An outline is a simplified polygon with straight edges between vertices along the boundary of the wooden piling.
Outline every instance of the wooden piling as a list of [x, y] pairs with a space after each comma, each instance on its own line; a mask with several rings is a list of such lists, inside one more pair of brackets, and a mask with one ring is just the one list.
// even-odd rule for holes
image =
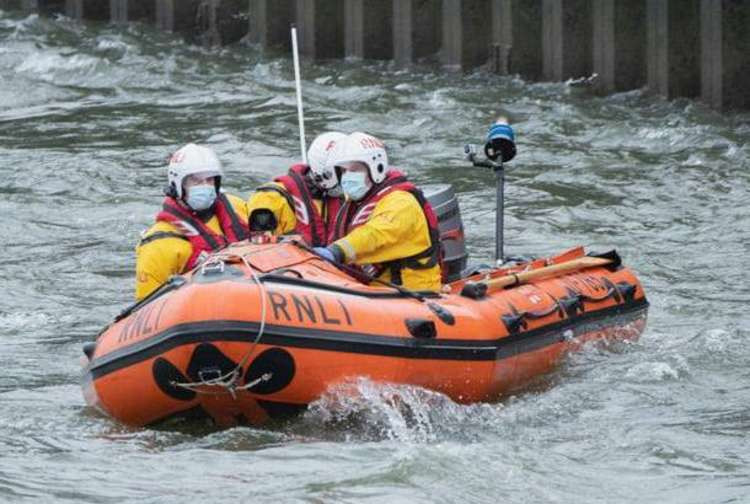
[[608, 93], [639, 88], [646, 84], [646, 44], [642, 29], [645, 24], [646, 6], [644, 0], [598, 0], [593, 2], [593, 72], [598, 75], [596, 86], [597, 92]]
[[288, 50], [290, 46], [290, 26], [293, 21], [295, 3], [291, 0], [250, 0], [249, 23], [249, 38], [251, 43], [259, 44], [263, 50], [275, 48]]
[[490, 67], [501, 73], [517, 74], [528, 80], [540, 80], [542, 73], [542, 0], [492, 0], [491, 8], [492, 26], [492, 50]]
[[699, 67], [700, 53], [699, 33], [700, 35], [699, 5], [697, 1], [674, 0], [647, 0], [646, 28], [647, 32], [647, 85], [650, 92], [657, 93], [669, 99], [676, 97], [697, 97], [700, 92], [700, 71]]
[[198, 8], [200, 4], [200, 0], [155, 0], [155, 21], [158, 28], [165, 31], [185, 33], [190, 32], [195, 29]]
[[572, 78], [588, 77], [592, 72], [592, 31], [591, 4], [590, 0], [543, 0], [542, 9], [543, 80], [560, 81]]
[[300, 51], [304, 56], [314, 59], [321, 59], [340, 58], [344, 56], [344, 0], [297, 0], [295, 8], [295, 19], [299, 31]]
[[442, 40], [441, 29], [441, 0], [393, 0], [392, 6], [393, 36], [393, 56], [397, 65], [401, 67], [408, 66], [423, 58], [438, 54]]
[[359, 59], [393, 59], [393, 3], [385, 0], [348, 0], [344, 4], [345, 57]]
[[443, 0], [443, 9], [441, 61], [445, 69], [452, 70], [468, 70], [489, 63], [492, 28], [492, 20], [490, 14], [490, 4], [485, 0]]
[[750, 36], [750, 5], [746, 2], [719, 0], [701, 0], [701, 99], [717, 110], [732, 108], [750, 108]]

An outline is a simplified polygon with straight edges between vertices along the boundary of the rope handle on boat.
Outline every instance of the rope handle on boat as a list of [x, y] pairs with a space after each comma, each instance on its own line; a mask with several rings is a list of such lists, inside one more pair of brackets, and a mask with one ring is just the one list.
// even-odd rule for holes
[[190, 390], [198, 394], [205, 394], [216, 395], [215, 391], [202, 390], [206, 387], [219, 387], [227, 389], [226, 394], [231, 395], [236, 400], [236, 391], [246, 391], [251, 389], [261, 383], [269, 381], [273, 376], [272, 372], [265, 373], [256, 379], [243, 385], [237, 386], [236, 383], [238, 377], [236, 373], [228, 380], [223, 380], [227, 375], [235, 373], [236, 369], [227, 374], [214, 379], [206, 380], [201, 379], [199, 382], [184, 382], [170, 381], [170, 385], [180, 388]]
[[482, 282], [467, 282], [463, 288], [461, 294], [472, 299], [478, 299], [484, 297], [487, 293], [529, 282], [529, 281], [577, 270], [608, 265], [614, 262], [611, 258], [593, 257], [588, 256], [561, 263], [539, 268], [533, 270], [509, 274], [498, 278], [486, 280]]
[[267, 314], [267, 296], [264, 283], [250, 264], [245, 254], [233, 254], [224, 252], [211, 258], [211, 264], [214, 265], [218, 262], [239, 258], [244, 264], [252, 276], [260, 291], [261, 303], [261, 318], [258, 333], [250, 348], [235, 367], [230, 371], [215, 378], [205, 380], [201, 375], [199, 382], [184, 382], [170, 381], [172, 386], [188, 389], [198, 393], [215, 394], [216, 392], [203, 391], [199, 389], [207, 387], [218, 387], [226, 389], [228, 393], [236, 400], [236, 391], [250, 389], [261, 383], [271, 379], [272, 373], [266, 373], [257, 379], [243, 385], [237, 385], [243, 370], [253, 354], [265, 330]]
[[555, 301], [548, 309], [540, 311], [527, 311], [519, 312], [510, 304], [511, 312], [501, 315], [501, 319], [511, 335], [516, 334], [522, 329], [527, 327], [526, 320], [532, 320], [545, 318], [555, 312], [559, 313], [560, 317], [569, 319], [586, 312], [585, 303], [597, 303], [613, 297], [617, 303], [625, 304], [633, 301], [636, 291], [636, 285], [625, 282], [620, 282], [616, 284], [609, 282], [610, 286], [605, 294], [598, 296], [593, 296], [569, 290], [570, 296], [559, 299], [548, 294]]

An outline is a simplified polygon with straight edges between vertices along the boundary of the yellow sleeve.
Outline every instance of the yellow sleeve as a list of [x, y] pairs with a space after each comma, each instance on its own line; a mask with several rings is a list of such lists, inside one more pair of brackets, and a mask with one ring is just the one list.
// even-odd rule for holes
[[159, 232], [170, 233], [176, 233], [177, 229], [169, 223], [163, 222], [158, 222], [145, 232], [141, 241], [136, 248], [136, 275], [135, 296], [136, 300], [141, 300], [159, 287], [173, 275], [181, 273], [192, 253], [192, 247], [189, 241], [181, 238], [173, 237], [156, 238], [148, 242], [147, 238]]
[[241, 222], [247, 225], [249, 214], [247, 204], [248, 203], [241, 198], [227, 193], [225, 195], [230, 203]]
[[[282, 195], [275, 191], [257, 191], [251, 195], [247, 203], [248, 217], [254, 210], [263, 209], [267, 209], [273, 213], [278, 223], [274, 234], [277, 235], [294, 232], [296, 228], [297, 222], [293, 208], [290, 207], [286, 198]], [[273, 185], [285, 191], [284, 185], [276, 182], [272, 182], [266, 185]]]
[[406, 191], [394, 191], [377, 203], [369, 220], [335, 243], [345, 254], [347, 263], [364, 264], [379, 263], [412, 256], [422, 252], [430, 246], [429, 228], [422, 209], [415, 197]]

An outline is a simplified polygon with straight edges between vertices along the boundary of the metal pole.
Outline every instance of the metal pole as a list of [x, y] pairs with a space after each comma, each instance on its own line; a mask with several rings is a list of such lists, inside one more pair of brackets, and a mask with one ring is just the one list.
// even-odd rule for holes
[[301, 157], [304, 165], [308, 165], [305, 133], [301, 83], [299, 56], [298, 44], [296, 27], [292, 24], [291, 31], [293, 56], [293, 60], [295, 77], [295, 81], [297, 104], [298, 118], [300, 134], [300, 139]]
[[504, 171], [502, 161], [499, 162], [494, 169], [496, 177], [496, 230], [496, 243], [495, 258], [497, 263], [500, 264], [504, 263], [504, 178]]

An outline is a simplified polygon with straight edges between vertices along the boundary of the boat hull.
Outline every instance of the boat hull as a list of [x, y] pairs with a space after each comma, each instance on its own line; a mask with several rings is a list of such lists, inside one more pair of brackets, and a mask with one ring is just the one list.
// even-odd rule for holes
[[[579, 271], [504, 290], [476, 300], [459, 295], [460, 283], [440, 296], [423, 300], [407, 299], [383, 288], [363, 290], [347, 280], [337, 283], [339, 290], [327, 288], [340, 273], [307, 257], [294, 267], [304, 278], [268, 275], [260, 281], [248, 272], [247, 262], [208, 280], [197, 273], [182, 287], [152, 300], [110, 326], [100, 336], [85, 369], [84, 392], [87, 402], [128, 425], [148, 425], [179, 415], [209, 415], [218, 425], [258, 424], [296, 414], [337, 385], [364, 377], [373, 381], [413, 385], [439, 392], [460, 403], [496, 400], [555, 368], [565, 354], [590, 341], [636, 340], [645, 327], [648, 304], [638, 280], [625, 268]], [[312, 273], [304, 268], [318, 269], [315, 281], [306, 280]]]

